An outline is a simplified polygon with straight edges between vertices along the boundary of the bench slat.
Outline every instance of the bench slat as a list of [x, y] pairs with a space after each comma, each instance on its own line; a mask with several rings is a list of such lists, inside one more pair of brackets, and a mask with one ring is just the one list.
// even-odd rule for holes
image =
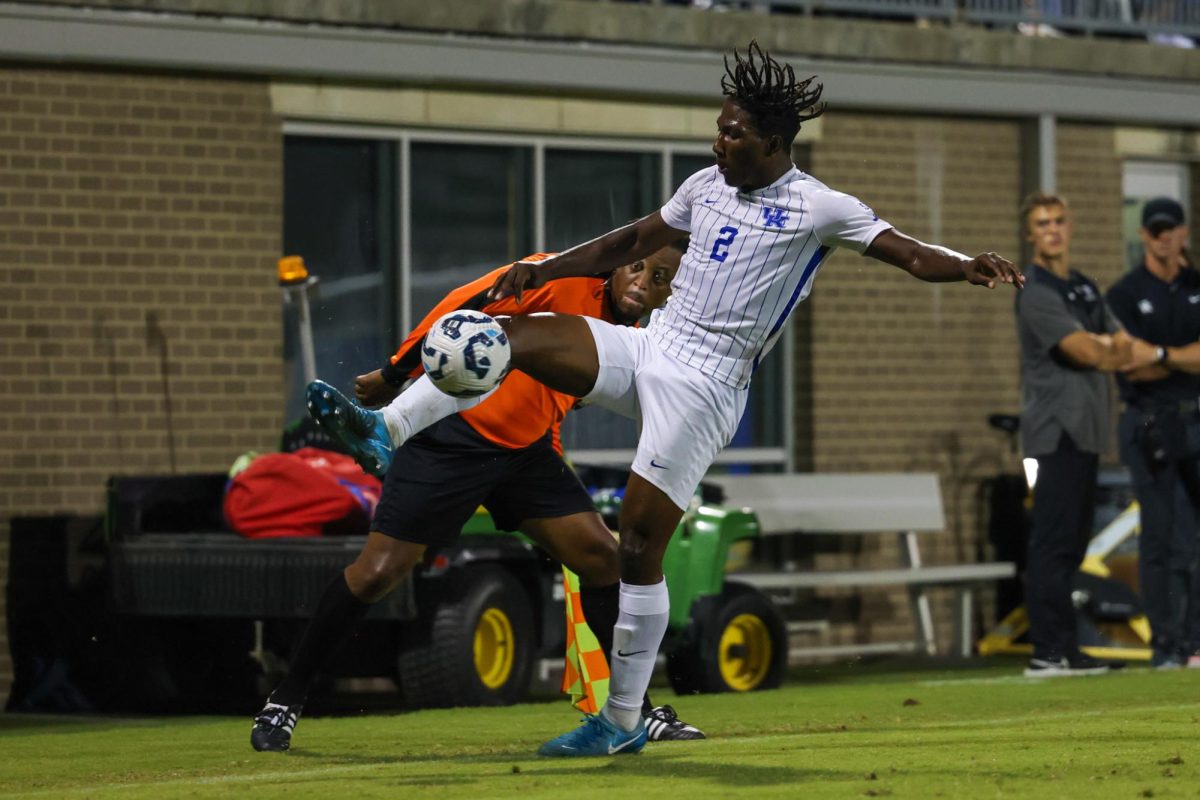
[[798, 474], [779, 475], [709, 476], [705, 479], [720, 485], [726, 493], [727, 505], [748, 507], [758, 515], [763, 534], [799, 532], [814, 533], [861, 533], [905, 531], [932, 532], [944, 530], [945, 524], [938, 476], [932, 473], [846, 473]]
[[937, 585], [982, 582], [1013, 577], [1016, 573], [1016, 566], [1011, 562], [992, 562], [987, 563], [929, 567], [873, 570], [841, 570], [816, 572], [776, 573], [731, 573], [726, 576], [729, 580], [747, 584], [761, 589], [874, 586], [889, 585]]

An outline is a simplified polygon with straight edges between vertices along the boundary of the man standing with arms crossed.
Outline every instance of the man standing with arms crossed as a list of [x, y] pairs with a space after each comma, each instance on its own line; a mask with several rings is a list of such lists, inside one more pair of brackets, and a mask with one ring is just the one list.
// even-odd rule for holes
[[1082, 654], [1078, 645], [1072, 584], [1092, 534], [1099, 455], [1105, 451], [1109, 439], [1110, 389], [1107, 373], [1152, 363], [1157, 355], [1151, 344], [1128, 338], [1108, 311], [1094, 282], [1071, 268], [1070, 248], [1072, 224], [1065, 199], [1038, 191], [1026, 197], [1020, 216], [1024, 236], [1033, 248], [1032, 263], [1025, 273], [1025, 287], [1016, 297], [1016, 319], [1021, 351], [1022, 406], [1021, 429], [1024, 456], [1036, 458], [1038, 466], [1025, 583], [1026, 603], [1034, 652], [1024, 675], [1030, 677], [1101, 674], [1114, 666]]
[[[506, 324], [514, 367], [556, 389], [640, 420], [640, 439], [620, 512], [621, 611], [615, 629], [609, 700], [602, 711], [579, 728], [544, 744], [538, 752], [555, 756], [598, 756], [639, 752], [647, 740], [640, 707], [668, 621], [669, 599], [662, 571], [663, 554], [698, 482], [735, 432], [744, 409], [751, 375], [780, 335], [795, 305], [809, 295], [815, 275], [835, 247], [846, 247], [902, 269], [923, 281], [965, 281], [989, 287], [1023, 280], [1011, 263], [991, 252], [973, 258], [903, 235], [856, 198], [833, 190], [795, 167], [790, 150], [801, 123], [822, 114], [821, 85], [801, 79], [752, 42], [745, 57], [735, 52], [721, 83], [725, 96], [713, 149], [717, 164], [692, 175], [661, 210], [538, 264], [518, 262], [496, 281], [492, 297], [517, 296], [552, 280], [599, 273], [640, 258], [687, 232], [692, 238], [673, 285], [673, 297], [644, 330], [626, 329], [571, 315], [516, 316]], [[436, 390], [425, 376], [399, 398], [405, 436], [458, 409], [452, 398], [431, 396]]]
[[1118, 382], [1125, 407], [1118, 429], [1122, 460], [1129, 467], [1140, 509], [1139, 584], [1152, 632], [1152, 664], [1162, 669], [1183, 667], [1200, 646], [1193, 620], [1200, 616], [1200, 580], [1198, 576], [1200, 505], [1200, 275], [1185, 266], [1184, 251], [1188, 233], [1181, 203], [1162, 196], [1144, 204], [1139, 234], [1144, 246], [1144, 261], [1124, 276], [1107, 294], [1108, 305], [1127, 331], [1157, 346], [1155, 364], [1125, 373]]

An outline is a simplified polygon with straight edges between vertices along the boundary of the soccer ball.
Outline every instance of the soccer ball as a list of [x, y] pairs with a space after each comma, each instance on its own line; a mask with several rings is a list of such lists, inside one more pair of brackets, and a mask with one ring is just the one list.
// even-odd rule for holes
[[422, 361], [426, 374], [439, 390], [454, 397], [466, 398], [479, 396], [489, 391], [501, 381], [508, 371], [510, 362], [510, 348], [507, 336], [498, 323], [489, 315], [474, 311], [460, 310], [448, 313], [435, 321], [426, 336], [421, 348]]

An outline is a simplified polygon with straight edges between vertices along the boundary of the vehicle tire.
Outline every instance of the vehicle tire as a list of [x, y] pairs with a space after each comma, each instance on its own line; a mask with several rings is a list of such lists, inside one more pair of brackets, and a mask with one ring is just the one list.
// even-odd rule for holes
[[786, 671], [788, 644], [785, 624], [780, 614], [763, 594], [748, 586], [727, 582], [721, 595], [700, 599], [693, 605], [692, 618], [681, 642], [668, 656], [668, 675], [673, 687], [678, 694], [752, 691], [780, 687]]
[[496, 705], [509, 705], [527, 698], [536, 646], [533, 616], [527, 594], [508, 570], [494, 566], [469, 568], [448, 579], [454, 588], [434, 607], [432, 621], [416, 636], [404, 636], [398, 657], [398, 682], [405, 705], [412, 708]]

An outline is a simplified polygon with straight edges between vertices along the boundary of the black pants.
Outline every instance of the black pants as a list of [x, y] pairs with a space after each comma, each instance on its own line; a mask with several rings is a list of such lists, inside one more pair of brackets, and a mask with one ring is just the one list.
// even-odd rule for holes
[[1026, 572], [1026, 606], [1030, 623], [1030, 636], [1035, 656], [1059, 658], [1076, 654], [1078, 650], [1075, 611], [1071, 598], [1074, 577], [1084, 557], [1092, 532], [1099, 455], [1080, 451], [1065, 432], [1055, 453], [1037, 457], [1038, 467]]
[[1200, 544], [1197, 509], [1200, 498], [1200, 420], [1192, 414], [1183, 420], [1184, 440], [1177, 457], [1162, 466], [1150, 464], [1139, 444], [1148, 415], [1130, 408], [1122, 414], [1119, 431], [1122, 459], [1129, 468], [1140, 510], [1139, 563], [1140, 592], [1153, 635], [1152, 644], [1157, 656], [1183, 655], [1200, 647]]

